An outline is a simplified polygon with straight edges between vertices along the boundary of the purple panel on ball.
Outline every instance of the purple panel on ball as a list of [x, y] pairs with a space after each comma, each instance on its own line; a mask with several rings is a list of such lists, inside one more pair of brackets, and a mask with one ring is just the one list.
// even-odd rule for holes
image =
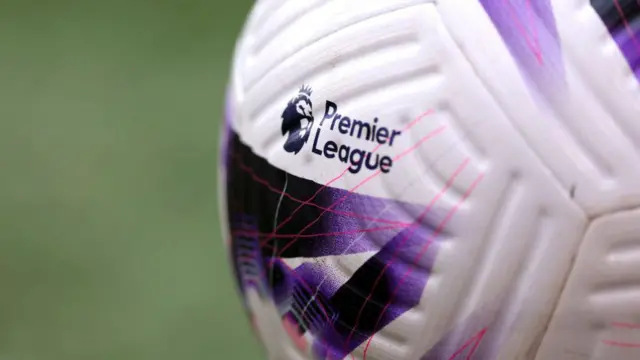
[[549, 91], [564, 83], [565, 74], [560, 43], [553, 10], [549, 0], [479, 0], [484, 8], [518, 65], [527, 82], [536, 90], [544, 96], [550, 96]]
[[614, 31], [613, 34], [614, 39], [618, 45], [632, 70], [638, 79], [640, 79], [640, 42], [637, 40], [640, 39], [640, 19], [638, 19], [632, 27], [631, 25], [623, 30]]

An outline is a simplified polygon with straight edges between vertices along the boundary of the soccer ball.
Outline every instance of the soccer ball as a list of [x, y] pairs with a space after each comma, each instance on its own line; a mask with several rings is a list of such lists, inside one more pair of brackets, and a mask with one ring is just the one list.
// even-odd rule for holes
[[256, 2], [237, 44], [228, 91], [220, 175], [221, 210], [230, 257], [246, 311], [270, 358], [275, 360], [346, 359], [393, 360], [640, 359], [640, 19], [640, 1], [631, 0], [264, 0]]

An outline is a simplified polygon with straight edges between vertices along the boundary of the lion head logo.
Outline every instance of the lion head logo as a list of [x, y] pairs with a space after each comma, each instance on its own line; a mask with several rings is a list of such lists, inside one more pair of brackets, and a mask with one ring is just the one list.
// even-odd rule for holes
[[283, 147], [288, 152], [297, 154], [308, 140], [314, 120], [312, 112], [312, 104], [311, 97], [312, 89], [303, 85], [300, 89], [297, 95], [290, 100], [282, 114], [282, 122], [281, 127], [282, 135], [288, 135]]

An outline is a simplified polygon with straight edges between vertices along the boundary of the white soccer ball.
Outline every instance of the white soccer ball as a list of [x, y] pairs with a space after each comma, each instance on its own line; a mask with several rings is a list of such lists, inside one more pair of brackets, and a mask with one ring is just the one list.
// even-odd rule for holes
[[221, 171], [221, 195], [225, 232], [237, 280], [251, 321], [272, 360], [349, 359], [389, 360], [640, 359], [640, 9], [638, 0], [257, 0], [237, 44], [228, 94]]

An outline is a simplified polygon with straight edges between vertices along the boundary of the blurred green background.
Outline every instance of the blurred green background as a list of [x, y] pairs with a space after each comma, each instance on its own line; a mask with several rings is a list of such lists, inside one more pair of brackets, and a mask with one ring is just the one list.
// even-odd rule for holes
[[235, 38], [253, 1], [244, 0], [105, 0], [0, 0], [0, 360], [61, 359], [174, 359], [254, 360], [264, 358], [249, 328], [230, 275], [218, 220], [216, 190], [217, 145], [225, 85]]

